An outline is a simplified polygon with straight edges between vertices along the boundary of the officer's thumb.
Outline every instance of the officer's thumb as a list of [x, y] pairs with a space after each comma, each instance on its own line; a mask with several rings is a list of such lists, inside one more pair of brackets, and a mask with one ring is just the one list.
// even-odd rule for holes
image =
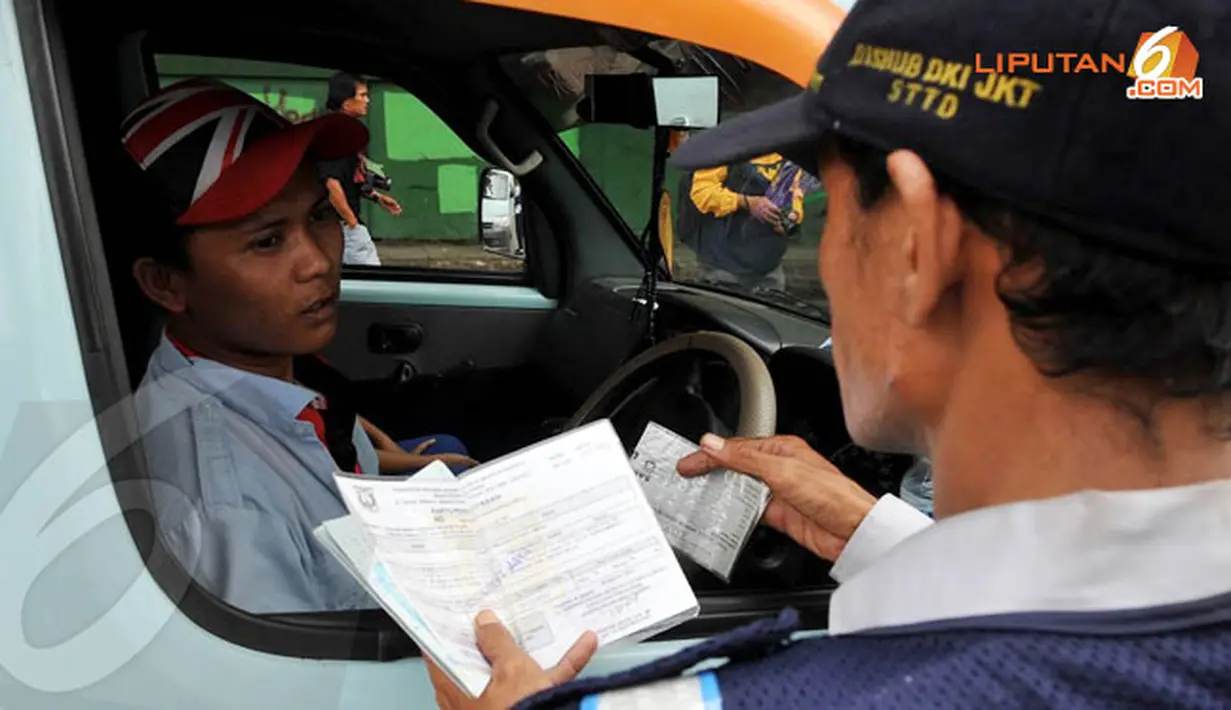
[[512, 654], [523, 653], [512, 635], [502, 623], [495, 613], [489, 610], [483, 610], [477, 616], [475, 622], [476, 643], [480, 651], [489, 662], [493, 665]]

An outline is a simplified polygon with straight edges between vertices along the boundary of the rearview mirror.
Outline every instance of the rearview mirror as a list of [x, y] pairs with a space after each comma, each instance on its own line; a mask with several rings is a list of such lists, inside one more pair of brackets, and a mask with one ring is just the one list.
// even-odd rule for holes
[[652, 77], [645, 74], [629, 74], [591, 75], [586, 76], [586, 98], [578, 107], [578, 113], [588, 122], [626, 125], [641, 128], [656, 126], [690, 129], [710, 128], [718, 124], [720, 99], [718, 76]]
[[514, 259], [524, 259], [525, 255], [519, 228], [522, 209], [520, 185], [516, 177], [509, 171], [489, 166], [482, 171], [479, 187], [479, 227], [480, 243], [484, 251]]

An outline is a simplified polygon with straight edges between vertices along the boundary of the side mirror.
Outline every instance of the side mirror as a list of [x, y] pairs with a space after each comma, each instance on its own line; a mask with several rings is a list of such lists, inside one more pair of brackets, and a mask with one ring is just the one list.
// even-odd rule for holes
[[480, 242], [484, 251], [515, 259], [525, 259], [525, 253], [519, 230], [522, 209], [520, 183], [510, 171], [492, 167], [483, 169], [479, 183], [479, 228]]

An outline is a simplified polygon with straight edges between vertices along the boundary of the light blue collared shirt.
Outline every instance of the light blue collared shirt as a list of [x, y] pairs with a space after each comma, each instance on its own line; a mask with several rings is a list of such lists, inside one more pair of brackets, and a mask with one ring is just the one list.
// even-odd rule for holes
[[[212, 360], [186, 358], [164, 334], [137, 392], [136, 401], [157, 520], [164, 541], [199, 584], [228, 603], [251, 613], [285, 613], [377, 608], [375, 601], [313, 536], [314, 529], [324, 521], [348, 514], [332, 477], [337, 466], [311, 424], [296, 417], [318, 394], [292, 383], [235, 369]], [[360, 468], [364, 474], [379, 475], [376, 451], [357, 420], [352, 434]]]

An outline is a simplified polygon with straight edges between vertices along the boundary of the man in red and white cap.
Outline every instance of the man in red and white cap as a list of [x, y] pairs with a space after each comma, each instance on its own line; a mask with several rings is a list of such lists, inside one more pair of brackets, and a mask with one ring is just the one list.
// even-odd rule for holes
[[343, 237], [340, 221], [317, 175], [317, 162], [357, 154], [367, 145], [367, 129], [353, 117], [335, 114], [293, 125], [249, 95], [213, 80], [196, 79], [172, 85], [146, 100], [122, 123], [122, 144], [140, 170], [135, 179], [158, 223], [142, 237], [132, 274], [147, 297], [165, 311], [166, 327], [136, 396], [159, 529], [168, 547], [203, 587], [229, 603], [255, 613], [337, 610], [376, 606], [365, 591], [324, 550], [312, 545], [312, 530], [323, 521], [347, 513], [333, 480], [335, 470], [376, 475], [389, 452], [378, 452], [365, 430], [382, 443], [390, 439], [358, 416], [348, 402], [346, 382], [313, 357], [336, 335]]

